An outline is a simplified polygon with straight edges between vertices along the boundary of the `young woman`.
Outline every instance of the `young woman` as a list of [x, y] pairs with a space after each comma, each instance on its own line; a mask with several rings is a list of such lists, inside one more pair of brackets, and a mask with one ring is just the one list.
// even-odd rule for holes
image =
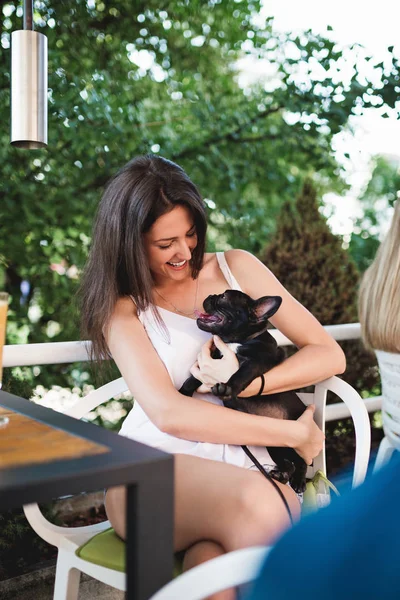
[[392, 353], [400, 353], [400, 201], [396, 200], [394, 211], [389, 231], [379, 247], [374, 260], [364, 274], [360, 287], [359, 298], [359, 315], [361, 327], [362, 337], [367, 348]]
[[[207, 392], [214, 382], [226, 382], [239, 366], [234, 353], [217, 338], [224, 358], [214, 361], [210, 356], [210, 335], [197, 329], [195, 313], [209, 294], [220, 294], [228, 288], [241, 289], [255, 299], [264, 295], [280, 295], [283, 299], [282, 306], [270, 321], [298, 347], [298, 352], [265, 375], [264, 394], [298, 388], [314, 383], [345, 370], [345, 360], [341, 349], [311, 314], [291, 296], [267, 268], [250, 253], [240, 250], [230, 250], [225, 253], [205, 253], [206, 217], [204, 204], [198, 190], [180, 167], [161, 157], [151, 155], [135, 158], [118, 172], [108, 185], [100, 204], [94, 228], [92, 246], [82, 285], [82, 311], [83, 333], [92, 340], [94, 359], [112, 356], [135, 399], [134, 407], [125, 420], [121, 434], [175, 454], [175, 549], [186, 550], [184, 566], [188, 568], [225, 552], [257, 544], [271, 544], [289, 525], [288, 513], [277, 491], [254, 467], [239, 445], [247, 444], [268, 470], [274, 465], [265, 446], [286, 446], [295, 448], [308, 464], [321, 450], [324, 436], [313, 421], [313, 407], [309, 407], [297, 421], [287, 421], [241, 413], [224, 407], [218, 398]], [[114, 488], [107, 491], [106, 508], [110, 521], [118, 534], [124, 538], [124, 488]], [[191, 370], [205, 384], [191, 399], [177, 392]], [[295, 520], [300, 514], [300, 500], [289, 486], [279, 484]], [[259, 393], [259, 377], [242, 394], [249, 396]], [[231, 598], [231, 591], [226, 591], [217, 598]]]
[[359, 295], [359, 315], [362, 338], [367, 348], [374, 350], [378, 361], [382, 386], [382, 404], [383, 426], [385, 437], [380, 446], [377, 457], [376, 464], [380, 466], [389, 459], [394, 448], [400, 449], [400, 439], [397, 434], [400, 418], [399, 402], [400, 392], [400, 201], [396, 200], [393, 216], [389, 231], [379, 247], [375, 259], [365, 273], [361, 283]]

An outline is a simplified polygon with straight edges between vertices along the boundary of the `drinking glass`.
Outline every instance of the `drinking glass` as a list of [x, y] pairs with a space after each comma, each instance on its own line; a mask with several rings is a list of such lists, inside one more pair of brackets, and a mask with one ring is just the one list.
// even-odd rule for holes
[[[2, 359], [3, 351], [3, 347], [5, 343], [8, 305], [9, 298], [8, 294], [4, 292], [0, 292], [0, 390], [2, 386], [2, 381], [3, 363]], [[0, 427], [6, 425], [9, 421], [7, 417], [0, 417]]]

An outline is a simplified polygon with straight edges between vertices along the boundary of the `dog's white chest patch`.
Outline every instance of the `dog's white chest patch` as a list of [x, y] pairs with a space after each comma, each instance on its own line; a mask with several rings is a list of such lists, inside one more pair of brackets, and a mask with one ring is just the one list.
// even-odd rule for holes
[[228, 343], [227, 345], [230, 349], [236, 353], [237, 353], [237, 349], [243, 344], [237, 343]]

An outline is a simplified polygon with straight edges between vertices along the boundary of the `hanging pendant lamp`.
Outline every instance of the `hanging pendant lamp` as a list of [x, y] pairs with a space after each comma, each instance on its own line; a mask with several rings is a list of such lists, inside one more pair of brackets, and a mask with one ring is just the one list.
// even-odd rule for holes
[[33, 30], [33, 0], [24, 0], [24, 29], [12, 32], [11, 41], [11, 145], [19, 148], [32, 149], [47, 147], [47, 36]]

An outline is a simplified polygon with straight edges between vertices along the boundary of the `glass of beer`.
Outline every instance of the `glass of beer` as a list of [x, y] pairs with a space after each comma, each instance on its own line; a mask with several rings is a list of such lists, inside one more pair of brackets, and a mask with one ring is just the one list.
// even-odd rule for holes
[[8, 306], [9, 296], [6, 292], [0, 292], [0, 390], [2, 383], [2, 373], [3, 369], [2, 366], [3, 362], [2, 359], [3, 351], [3, 347], [5, 343], [6, 333], [6, 327]]
[[[4, 292], [0, 292], [0, 390], [2, 386], [2, 380], [3, 362], [2, 358], [3, 352], [3, 347], [5, 343], [8, 302], [9, 298], [8, 294]], [[0, 417], [0, 428], [8, 423], [8, 417]]]

